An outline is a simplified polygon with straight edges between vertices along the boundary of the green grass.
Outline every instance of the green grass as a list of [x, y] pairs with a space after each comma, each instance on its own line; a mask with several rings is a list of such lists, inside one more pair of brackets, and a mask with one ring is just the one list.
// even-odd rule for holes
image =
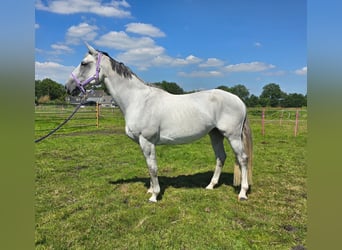
[[[145, 193], [150, 181], [145, 161], [138, 145], [132, 142], [124, 133], [124, 121], [119, 110], [103, 109], [100, 118], [100, 128], [95, 127], [96, 122], [93, 107], [81, 110], [68, 124], [54, 135], [36, 145], [36, 225], [35, 244], [37, 249], [293, 249], [300, 249], [306, 246], [307, 222], [306, 147], [307, 138], [306, 111], [302, 113], [298, 137], [293, 136], [294, 121], [286, 120], [280, 125], [276, 114], [266, 122], [265, 136], [261, 136], [260, 115], [250, 110], [250, 117], [254, 140], [254, 151], [253, 186], [247, 202], [238, 202], [237, 191], [232, 185], [233, 155], [227, 143], [228, 158], [218, 186], [213, 190], [203, 189], [209, 182], [214, 169], [215, 161], [208, 136], [192, 144], [169, 146], [157, 146], [157, 152], [161, 190], [160, 200], [156, 204], [148, 202], [149, 194]], [[65, 109], [56, 114], [56, 108], [50, 107], [45, 110], [41, 108], [36, 110], [36, 134], [37, 138], [56, 126], [71, 112], [72, 108]]]

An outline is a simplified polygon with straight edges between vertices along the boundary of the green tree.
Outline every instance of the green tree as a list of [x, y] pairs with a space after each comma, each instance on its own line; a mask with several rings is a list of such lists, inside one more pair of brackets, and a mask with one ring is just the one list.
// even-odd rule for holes
[[243, 85], [241, 84], [237, 84], [239, 85], [236, 85], [230, 88], [230, 92], [236, 95], [240, 98], [241, 98], [245, 103], [248, 98], [250, 94], [249, 93], [248, 89]]
[[301, 94], [293, 93], [286, 95], [281, 103], [283, 107], [300, 107], [307, 106], [307, 101], [305, 96]]
[[177, 84], [173, 82], [161, 81], [163, 82], [159, 82], [153, 83], [153, 84], [168, 92], [172, 94], [183, 94], [185, 93], [183, 89]]
[[247, 98], [246, 103], [247, 106], [250, 107], [258, 107], [256, 106], [260, 105], [259, 100], [260, 99], [256, 96], [252, 94], [251, 96]]
[[260, 106], [265, 107], [270, 106], [270, 99], [269, 98], [259, 97], [259, 101], [258, 102]]
[[35, 96], [36, 100], [38, 100], [43, 96], [48, 96], [51, 101], [58, 100], [63, 100], [66, 94], [64, 87], [64, 85], [58, 83], [48, 78], [41, 80], [36, 80], [35, 83]]
[[224, 85], [221, 85], [216, 88], [219, 89], [229, 92], [230, 92], [230, 88]]
[[260, 96], [260, 104], [263, 106], [268, 106], [275, 107], [280, 106], [280, 103], [285, 94], [286, 93], [282, 92], [279, 85], [274, 83], [272, 83], [265, 85], [263, 88], [263, 90]]
[[250, 94], [248, 90], [245, 86], [241, 84], [237, 84], [232, 87], [228, 87], [224, 85], [221, 85], [216, 88], [219, 89], [220, 89], [231, 93], [236, 95], [246, 103], [247, 99], [248, 99]]

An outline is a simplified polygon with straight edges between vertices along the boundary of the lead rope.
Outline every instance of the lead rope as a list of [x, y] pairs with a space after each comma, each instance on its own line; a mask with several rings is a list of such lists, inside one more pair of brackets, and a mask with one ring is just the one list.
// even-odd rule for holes
[[86, 97], [86, 95], [85, 95], [70, 116], [58, 126], [47, 134], [48, 135], [43, 136], [40, 138], [35, 140], [34, 142], [37, 143], [45, 139], [54, 133], [69, 121], [76, 113], [81, 106], [86, 104], [89, 102], [85, 101]]

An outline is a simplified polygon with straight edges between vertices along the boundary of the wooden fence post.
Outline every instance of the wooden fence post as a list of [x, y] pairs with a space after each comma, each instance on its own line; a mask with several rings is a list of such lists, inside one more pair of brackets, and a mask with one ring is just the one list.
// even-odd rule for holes
[[98, 129], [99, 127], [99, 102], [96, 102], [96, 125]]
[[297, 109], [296, 112], [296, 118], [295, 122], [294, 135], [296, 138], [298, 131], [298, 125], [299, 113], [299, 109]]
[[265, 133], [265, 108], [263, 108], [262, 111], [262, 134], [264, 137]]
[[280, 117], [279, 125], [281, 126], [282, 124], [283, 116], [284, 110], [281, 110]]

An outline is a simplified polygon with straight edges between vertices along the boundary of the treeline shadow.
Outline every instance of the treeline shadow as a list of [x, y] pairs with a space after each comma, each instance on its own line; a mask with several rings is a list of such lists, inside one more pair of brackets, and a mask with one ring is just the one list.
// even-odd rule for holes
[[[165, 191], [168, 187], [181, 188], [205, 188], [210, 182], [213, 175], [213, 171], [208, 171], [201, 173], [197, 173], [190, 175], [181, 175], [172, 177], [164, 176], [158, 176], [161, 191], [158, 198], [161, 199]], [[109, 183], [113, 185], [129, 183], [133, 183], [140, 182], [144, 183], [145, 187], [149, 189], [150, 183], [150, 178], [140, 177], [133, 177], [135, 178], [128, 179], [110, 180]], [[233, 186], [233, 173], [221, 173], [219, 183], [214, 187], [217, 188], [223, 185]]]

